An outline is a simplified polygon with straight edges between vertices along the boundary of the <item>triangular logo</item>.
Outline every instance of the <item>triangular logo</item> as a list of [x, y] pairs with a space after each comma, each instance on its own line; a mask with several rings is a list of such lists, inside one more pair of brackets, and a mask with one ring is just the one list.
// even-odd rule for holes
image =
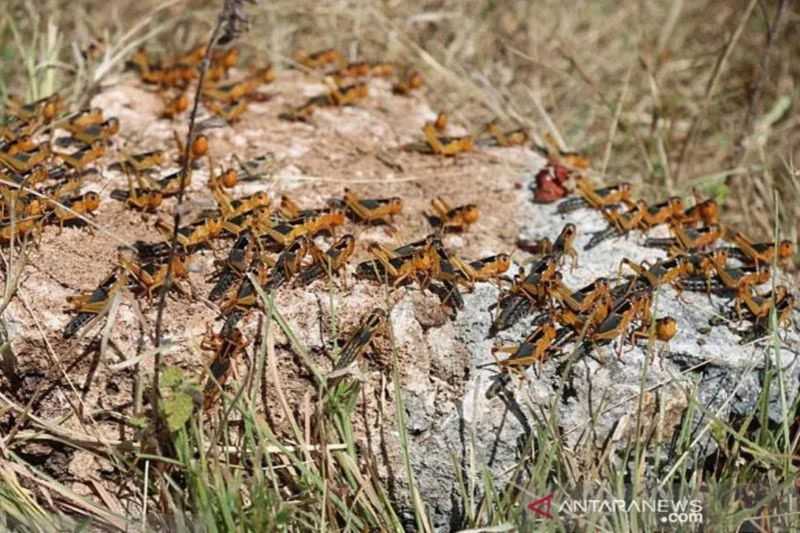
[[542, 498], [531, 501], [528, 505], [528, 509], [533, 512], [540, 516], [546, 518], [551, 519], [554, 517], [551, 513], [552, 502], [554, 494], [550, 494]]

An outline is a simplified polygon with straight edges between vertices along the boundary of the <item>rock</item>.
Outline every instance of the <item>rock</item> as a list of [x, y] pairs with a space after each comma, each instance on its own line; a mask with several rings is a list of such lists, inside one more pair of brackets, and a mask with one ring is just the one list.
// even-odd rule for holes
[[[764, 341], [748, 345], [739, 344], [740, 338], [725, 326], [705, 327], [723, 301], [714, 297], [713, 308], [705, 294], [693, 293], [678, 294], [671, 288], [660, 289], [655, 297], [654, 316], [672, 316], [678, 321], [679, 331], [668, 347], [657, 346], [654, 353], [646, 352], [646, 346], [626, 347], [619, 358], [611, 347], [602, 347], [576, 363], [566, 392], [558, 365], [570, 356], [572, 345], [567, 346], [564, 354], [545, 361], [538, 373], [528, 368], [523, 379], [513, 379], [507, 399], [485, 397], [496, 371], [492, 349], [497, 343], [519, 343], [531, 329], [531, 316], [491, 340], [486, 337], [493, 317], [490, 308], [498, 299], [498, 289], [485, 282], [465, 297], [465, 308], [453, 322], [452, 342], [446, 350], [467, 352], [468, 376], [459, 397], [445, 405], [437, 404], [442, 414], [428, 420], [429, 410], [416, 413], [409, 428], [426, 428], [411, 435], [411, 459], [423, 499], [429, 504], [436, 529], [447, 530], [449, 517], [454, 510], [452, 494], [458, 489], [452, 457], [474, 459], [476, 464], [462, 470], [462, 476], [488, 469], [500, 480], [519, 460], [518, 447], [537, 424], [531, 414], [556, 410], [558, 423], [568, 447], [574, 449], [588, 444], [589, 435], [619, 450], [635, 435], [640, 394], [643, 430], [657, 430], [656, 442], [668, 442], [690, 401], [698, 401], [701, 412], [713, 413], [724, 420], [732, 416], [752, 414], [762, 390], [766, 365], [778, 365], [777, 353]], [[553, 241], [567, 221], [577, 224], [578, 232], [579, 267], [573, 272], [562, 268], [567, 285], [578, 288], [601, 276], [614, 277], [623, 256], [636, 261], [665, 257], [663, 252], [642, 246], [642, 235], [612, 239], [585, 253], [582, 249], [592, 233], [607, 227], [599, 212], [586, 209], [563, 216], [556, 213], [555, 205], [533, 205], [526, 187], [521, 189], [515, 204], [507, 208], [506, 217], [531, 222], [520, 227], [519, 238], [532, 239], [548, 237]], [[797, 395], [800, 367], [796, 355], [800, 342], [797, 332], [783, 332], [780, 362], [785, 370], [787, 403], [791, 404]], [[445, 325], [426, 333], [433, 361], [441, 361]], [[776, 385], [770, 397], [770, 416], [778, 422], [782, 411]], [[715, 446], [708, 431], [702, 443], [712, 452]], [[426, 393], [417, 385], [409, 397], [418, 398]], [[536, 171], [534, 165], [524, 179], [529, 183]], [[498, 179], [518, 179], [510, 175]], [[481, 479], [472, 479], [477, 487]]]

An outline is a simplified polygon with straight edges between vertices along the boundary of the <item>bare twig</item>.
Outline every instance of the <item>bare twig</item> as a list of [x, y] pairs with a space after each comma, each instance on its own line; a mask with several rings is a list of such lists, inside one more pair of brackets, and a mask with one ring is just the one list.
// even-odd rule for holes
[[[160, 292], [155, 328], [155, 340], [157, 349], [161, 344], [162, 332], [163, 314], [166, 302], [166, 296], [171, 287], [173, 272], [173, 259], [176, 252], [187, 177], [191, 169], [190, 153], [192, 148], [197, 113], [202, 93], [206, 73], [210, 62], [213, 49], [218, 42], [228, 44], [246, 28], [246, 18], [243, 12], [244, 1], [255, 3], [253, 0], [225, 0], [221, 11], [207, 44], [200, 70], [192, 109], [189, 118], [189, 122], [184, 149], [179, 190], [173, 220], [173, 228], [165, 282]], [[160, 377], [161, 351], [156, 351], [154, 366], [153, 391], [155, 401], [157, 401]]]
[[779, 32], [787, 4], [786, 0], [779, 0], [774, 17], [772, 21], [767, 20], [766, 39], [759, 68], [754, 85], [750, 93], [743, 127], [740, 131], [740, 135], [735, 147], [735, 159], [741, 163], [744, 156], [744, 146], [746, 137], [751, 134], [754, 117], [759, 111], [760, 98], [766, 76], [769, 70], [770, 59], [771, 55], [771, 49]]
[[678, 159], [674, 175], [676, 180], [680, 178], [684, 163], [688, 156], [693, 141], [699, 127], [701, 121], [704, 117], [711, 99], [716, 90], [717, 85], [722, 74], [726, 68], [728, 60], [733, 50], [737, 44], [744, 30], [745, 26], [757, 4], [758, 0], [751, 0], [742, 16], [736, 29], [723, 50], [716, 63], [707, 84], [704, 98], [698, 111], [693, 118], [689, 131], [683, 144]]

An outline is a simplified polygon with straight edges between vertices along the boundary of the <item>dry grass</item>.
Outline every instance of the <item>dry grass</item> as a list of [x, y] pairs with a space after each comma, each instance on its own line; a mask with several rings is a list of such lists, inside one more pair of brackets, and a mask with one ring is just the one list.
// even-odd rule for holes
[[[421, 66], [426, 75], [429, 99], [465, 124], [478, 124], [494, 116], [529, 127], [539, 139], [549, 133], [567, 148], [587, 153], [597, 173], [637, 183], [645, 196], [688, 195], [694, 186], [725, 201], [726, 222], [746, 227], [753, 236], [771, 237], [778, 227], [780, 234], [797, 240], [800, 188], [795, 163], [800, 155], [800, 118], [792, 111], [798, 103], [797, 7], [787, 2], [727, 2], [722, 0], [624, 3], [605, 1], [566, 5], [562, 2], [515, 0], [476, 2], [437, 0], [410, 2], [387, 0], [300, 2], [261, 0], [244, 46], [245, 55], [269, 56], [274, 63], [287, 62], [295, 49], [341, 48], [354, 57], [378, 57]], [[231, 512], [241, 511], [245, 499], [270, 516], [249, 516], [250, 524], [324, 527], [342, 516], [360, 526], [399, 528], [399, 520], [383, 494], [350, 454], [332, 448], [324, 460], [308, 461], [310, 447], [351, 445], [347, 429], [333, 423], [346, 418], [346, 405], [320, 422], [330, 424], [331, 441], [306, 443], [298, 428], [297, 442], [309, 445], [290, 449], [267, 431], [252, 409], [256, 399], [245, 398], [227, 408], [247, 423], [247, 439], [228, 457], [207, 459], [200, 451], [207, 436], [202, 427], [191, 427], [175, 441], [177, 461], [186, 466], [186, 491], [161, 486], [163, 503], [179, 526], [182, 512], [205, 510], [194, 517], [236, 528]], [[47, 0], [33, 12], [23, 0], [12, 1], [0, 21], [0, 93], [26, 93], [32, 98], [66, 86], [77, 98], [113, 80], [127, 52], [146, 39], [149, 46], [175, 51], [206, 38], [219, 6], [211, 0], [166, 5], [156, 0], [137, 3]], [[64, 520], [69, 528], [78, 524], [47, 513], [52, 503], [35, 501], [21, 479], [34, 479], [42, 491], [81, 508], [77, 513], [110, 527], [121, 527], [121, 517], [59, 490], [63, 488], [28, 468], [23, 461], [3, 451], [2, 511], [43, 531]], [[484, 491], [492, 496], [474, 503], [472, 487], [464, 487], [466, 526], [510, 523], [519, 518], [520, 491], [513, 487], [493, 487], [487, 473]], [[722, 479], [762, 475], [758, 468], [771, 468], [786, 480], [794, 474], [790, 464], [780, 464], [797, 446], [783, 427], [783, 440], [773, 444], [765, 431], [759, 432], [751, 464], [741, 472], [732, 453]], [[543, 430], [532, 439], [550, 454], [530, 454], [531, 491], [560, 477], [558, 436]], [[286, 479], [290, 469], [297, 484], [310, 487], [308, 501], [286, 501], [273, 482]], [[369, 496], [351, 516], [344, 500], [326, 491], [329, 476], [350, 490], [347, 497]], [[267, 468], [244, 474], [226, 460], [250, 454], [256, 449]], [[273, 324], [266, 321], [258, 368], [273, 364], [271, 328], [281, 324], [277, 315]], [[88, 66], [79, 53], [94, 41], [109, 51], [99, 65]], [[690, 435], [682, 435], [676, 449], [687, 457], [694, 453]], [[59, 434], [56, 427], [42, 427], [75, 447], [97, 446]], [[154, 470], [131, 468], [144, 491]], [[631, 449], [638, 473], [651, 458], [639, 449]], [[416, 526], [427, 529], [423, 502], [416, 502]], [[746, 431], [720, 423], [720, 431], [741, 440]], [[598, 475], [616, 484], [626, 472], [605, 470]], [[680, 462], [665, 480], [691, 477]], [[242, 497], [242, 485], [262, 491]]]
[[[726, 201], [728, 222], [754, 229], [763, 237], [772, 235], [773, 191], [779, 192], [782, 233], [796, 239], [800, 190], [791, 169], [800, 155], [800, 118], [792, 111], [798, 104], [798, 8], [785, 0], [743, 3], [720, 0], [633, 3], [604, 1], [569, 4], [553, 1], [460, 2], [456, 0], [291, 2], [279, 0], [260, 3], [245, 48], [250, 55], [268, 55], [276, 63], [286, 61], [297, 48], [338, 47], [354, 56], [379, 57], [421, 65], [426, 73], [431, 100], [469, 125], [497, 115], [530, 127], [540, 136], [551, 129], [570, 148], [584, 152], [592, 158], [596, 170], [635, 181], [645, 195], [686, 194], [695, 186]], [[34, 17], [43, 38], [53, 19], [70, 41], [114, 40], [129, 30], [129, 21], [145, 19], [156, 1], [127, 4], [50, 0], [46, 13], [63, 13], [67, 5], [72, 14], [47, 19]], [[166, 49], [180, 49], [206, 36], [214, 17], [216, 3], [208, 0], [175, 4], [158, 16], [173, 23], [172, 30], [157, 41]], [[0, 52], [6, 58], [14, 55], [10, 19], [2, 26]], [[20, 34], [30, 34], [30, 23], [17, 19]], [[24, 66], [6, 62], [4, 74]], [[22, 1], [11, 13], [27, 13]], [[68, 64], [70, 51], [65, 49], [61, 59]]]

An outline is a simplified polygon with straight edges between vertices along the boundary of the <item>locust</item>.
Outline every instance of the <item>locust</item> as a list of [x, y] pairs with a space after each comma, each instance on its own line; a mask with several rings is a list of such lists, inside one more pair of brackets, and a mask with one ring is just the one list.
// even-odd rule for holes
[[575, 178], [576, 186], [580, 196], [562, 201], [557, 208], [558, 213], [567, 213], [585, 207], [590, 207], [598, 209], [602, 208], [606, 208], [616, 204], [623, 203], [632, 207], [634, 206], [631, 196], [631, 185], [627, 182], [621, 182], [611, 186], [594, 189], [585, 178], [579, 176]]
[[257, 70], [250, 75], [240, 81], [225, 85], [204, 88], [203, 95], [208, 98], [229, 104], [241, 103], [247, 98], [252, 96], [262, 85], [272, 82], [275, 78], [275, 74], [273, 66], [269, 65]]
[[424, 79], [420, 72], [413, 70], [408, 72], [403, 79], [393, 84], [392, 92], [397, 95], [407, 96], [420, 88], [424, 85]]
[[209, 101], [205, 103], [206, 108], [211, 112], [219, 117], [228, 124], [234, 124], [240, 121], [245, 112], [248, 110], [249, 104], [247, 100], [241, 100], [241, 101], [228, 104], [219, 104], [213, 101]]
[[[223, 333], [231, 332], [244, 315], [246, 310], [257, 305], [258, 301], [256, 288], [250, 277], [243, 277], [235, 294], [220, 305], [225, 321], [222, 329]], [[258, 257], [253, 259], [248, 270], [256, 273], [256, 279], [259, 285], [263, 285], [268, 278], [268, 274], [267, 265]]]
[[57, 93], [27, 104], [24, 104], [13, 97], [9, 97], [6, 102], [5, 111], [11, 116], [23, 121], [36, 120], [46, 124], [52, 121], [61, 111], [64, 106], [64, 102], [62, 97]]
[[16, 220], [13, 223], [9, 222], [4, 224], [0, 224], [0, 244], [9, 244], [13, 240], [18, 240], [35, 231], [40, 231], [42, 220], [40, 216], [31, 216]]
[[127, 274], [124, 270], [116, 269], [90, 294], [67, 298], [71, 309], [77, 313], [67, 324], [62, 335], [64, 339], [71, 338], [85, 325], [95, 317], [103, 314], [109, 305], [113, 296], [121, 289], [127, 286], [128, 282]]
[[232, 372], [234, 363], [250, 343], [238, 328], [233, 328], [228, 331], [223, 331], [220, 336], [209, 332], [201, 343], [201, 349], [214, 352], [214, 357], [208, 370], [210, 375], [203, 389], [203, 408], [207, 411], [211, 409], [219, 398], [222, 389]]
[[736, 291], [734, 310], [736, 315], [740, 320], [746, 316], [755, 321], [767, 317], [774, 306], [789, 295], [788, 289], [784, 286], [780, 285], [776, 286], [774, 290], [764, 295], [753, 294], [753, 288], [749, 285], [741, 285]]
[[725, 248], [728, 256], [743, 262], [755, 264], [763, 263], [770, 264], [776, 257], [777, 251], [777, 260], [779, 263], [788, 261], [795, 255], [795, 246], [790, 240], [783, 240], [777, 243], [773, 242], [767, 242], [753, 243], [742, 232], [736, 232], [733, 236], [733, 241], [737, 246]]
[[691, 228], [685, 228], [681, 225], [673, 224], [670, 229], [674, 236], [667, 238], [646, 238], [644, 246], [665, 249], [669, 251], [673, 255], [677, 253], [694, 252], [707, 248], [723, 237], [725, 232], [722, 226], [716, 224], [702, 227], [697, 229]]
[[483, 130], [491, 136], [487, 139], [480, 139], [476, 142], [482, 146], [497, 146], [501, 147], [522, 146], [528, 143], [530, 139], [528, 132], [522, 128], [506, 132], [503, 132], [495, 122], [489, 122]]
[[692, 262], [685, 256], [679, 256], [665, 260], [660, 260], [652, 265], [648, 265], [646, 261], [639, 265], [624, 257], [620, 264], [620, 269], [624, 266], [630, 267], [639, 277], [647, 282], [652, 288], [656, 288], [662, 285], [673, 284], [677, 284], [678, 281], [691, 275], [693, 271]]
[[0, 152], [0, 165], [3, 165], [15, 172], [22, 174], [30, 172], [39, 165], [44, 163], [52, 154], [48, 144], [41, 144], [34, 151], [21, 152], [11, 155], [6, 153]]
[[295, 275], [301, 271], [303, 259], [315, 246], [311, 240], [305, 237], [300, 237], [282, 251], [275, 264], [269, 272], [268, 279], [266, 283], [265, 288], [269, 290], [276, 290], [291, 279]]
[[398, 286], [410, 279], [418, 279], [424, 288], [431, 279], [437, 277], [440, 262], [438, 253], [432, 239], [425, 239], [424, 242], [412, 243], [393, 251], [388, 250], [380, 245], [374, 243], [368, 246], [369, 252], [375, 257], [375, 261], [368, 261], [359, 265], [356, 272], [365, 275], [372, 275], [377, 271], [378, 276], [387, 275], [393, 286]]
[[[179, 228], [177, 234], [177, 243], [182, 246], [186, 253], [205, 245], [211, 240], [219, 236], [222, 232], [224, 228], [224, 219], [221, 217], [212, 216], [195, 223]], [[166, 239], [171, 239], [173, 234], [173, 229], [167, 224], [159, 220], [156, 224], [156, 228], [162, 231]]]
[[115, 116], [101, 123], [90, 125], [82, 129], [72, 132], [73, 139], [78, 141], [87, 145], [92, 145], [96, 143], [105, 142], [118, 133], [120, 128], [120, 122]]
[[498, 362], [501, 367], [526, 367], [535, 364], [541, 364], [547, 356], [556, 337], [556, 329], [553, 323], [549, 321], [536, 328], [519, 346], [510, 348], [504, 346], [494, 351], [511, 351], [511, 355], [506, 359]]
[[256, 208], [245, 212], [235, 217], [224, 219], [223, 224], [224, 233], [221, 236], [230, 236], [237, 237], [247, 231], [251, 230], [257, 234], [261, 234], [272, 226], [271, 212], [268, 207], [256, 207]]
[[157, 210], [163, 201], [163, 196], [161, 192], [157, 190], [139, 189], [134, 186], [132, 178], [128, 175], [128, 190], [113, 190], [110, 195], [113, 199], [125, 202], [128, 207], [146, 212], [153, 212]]
[[647, 207], [643, 214], [642, 221], [642, 229], [646, 231], [659, 225], [672, 222], [679, 223], [682, 218], [684, 207], [683, 201], [680, 197], [674, 196], [663, 202]]
[[608, 279], [601, 276], [580, 289], [573, 291], [566, 286], [561, 280], [561, 276], [557, 276], [552, 293], [557, 301], [562, 302], [571, 310], [577, 313], [585, 313], [589, 311], [595, 303], [602, 300], [607, 300], [610, 296], [610, 291]]
[[361, 197], [351, 190], [345, 188], [344, 203], [349, 211], [359, 220], [366, 223], [390, 223], [394, 216], [398, 214], [402, 211], [403, 203], [399, 197], [367, 199]]
[[371, 311], [361, 320], [359, 325], [356, 329], [350, 336], [339, 352], [339, 356], [333, 368], [332, 372], [343, 370], [348, 367], [357, 359], [374, 337], [375, 333], [379, 331], [387, 319], [387, 315], [385, 311], [379, 308], [376, 308]]
[[[667, 343], [677, 334], [678, 328], [678, 322], [672, 317], [667, 316], [656, 319], [652, 326], [652, 333], [654, 338], [660, 342]], [[645, 338], [647, 339], [651, 338], [650, 325], [644, 322], [641, 327], [632, 333], [633, 340]]]
[[80, 111], [73, 117], [69, 119], [67, 123], [61, 127], [73, 135], [76, 133], [84, 130], [92, 126], [100, 125], [105, 121], [102, 109], [98, 108], [88, 108]]
[[432, 153], [443, 156], [451, 157], [463, 152], [468, 152], [472, 150], [474, 146], [474, 139], [472, 136], [452, 137], [444, 137], [440, 136], [436, 127], [435, 123], [428, 122], [424, 125], [422, 130], [428, 146]]
[[227, 258], [223, 265], [222, 269], [216, 274], [217, 280], [209, 295], [209, 300], [216, 301], [223, 297], [224, 295], [237, 279], [246, 271], [252, 255], [255, 244], [255, 240], [252, 233], [246, 232], [238, 238], [230, 250]]
[[696, 201], [695, 205], [686, 209], [681, 217], [675, 222], [682, 226], [687, 227], [692, 227], [702, 223], [705, 227], [719, 224], [719, 204], [713, 199], [708, 199], [703, 201]]
[[59, 153], [56, 154], [69, 168], [80, 170], [85, 169], [87, 166], [101, 158], [105, 153], [105, 146], [103, 141], [96, 141], [93, 144], [86, 146], [71, 154]]
[[123, 160], [111, 165], [118, 168], [127, 173], [142, 174], [156, 169], [164, 163], [164, 150], [156, 150], [152, 151], [129, 155]]
[[304, 217], [302, 216], [287, 222], [282, 222], [272, 227], [265, 230], [264, 234], [277, 243], [282, 246], [287, 246], [293, 242], [298, 238], [304, 236], [312, 236], [322, 232], [332, 232], [338, 226], [344, 223], [345, 219], [344, 213], [340, 210], [333, 209], [313, 216]]
[[471, 224], [475, 223], [481, 215], [477, 204], [467, 204], [455, 207], [451, 207], [443, 197], [437, 196], [431, 201], [432, 207], [436, 216], [431, 218], [436, 226], [440, 228], [444, 231], [454, 231], [459, 232], [467, 230]]
[[164, 105], [160, 114], [161, 118], [173, 119], [188, 110], [189, 106], [189, 99], [186, 92], [181, 92], [177, 95], [164, 101]]
[[393, 64], [387, 63], [371, 63], [364, 61], [352, 62], [337, 70], [333, 74], [334, 79], [338, 82], [346, 78], [382, 77], [387, 77], [392, 75], [395, 69]]
[[458, 276], [467, 282], [472, 283], [482, 281], [488, 281], [491, 279], [497, 278], [507, 271], [511, 265], [511, 257], [507, 254], [501, 254], [503, 253], [472, 261], [467, 263], [457, 256], [453, 256], [451, 259], [458, 272]]
[[318, 69], [332, 65], [341, 67], [346, 64], [346, 60], [338, 50], [332, 49], [325, 49], [307, 55], [304, 51], [299, 51], [294, 55], [294, 60], [305, 67], [311, 69]]
[[325, 79], [330, 91], [326, 96], [326, 104], [339, 107], [354, 104], [361, 100], [365, 99], [369, 95], [368, 84], [364, 83], [355, 83], [347, 86], [339, 87], [333, 79], [329, 77]]
[[58, 204], [50, 214], [48, 220], [55, 219], [63, 229], [66, 224], [83, 223], [82, 217], [91, 213], [98, 209], [100, 205], [100, 196], [95, 192], [88, 192], [81, 195], [75, 196], [62, 202], [63, 206]]
[[[125, 258], [120, 258], [119, 263], [121, 267], [127, 271], [131, 280], [136, 282], [139, 287], [143, 290], [148, 301], [152, 300], [153, 292], [162, 288], [165, 284], [170, 265], [165, 263], [151, 262], [140, 264]], [[185, 256], [177, 255], [173, 257], [171, 271], [173, 280], [185, 278], [189, 275]], [[174, 286], [180, 291], [178, 284]]]
[[647, 211], [647, 204], [642, 200], [637, 202], [635, 207], [621, 214], [615, 207], [603, 208], [602, 212], [609, 223], [608, 228], [594, 234], [588, 243], [584, 246], [584, 250], [589, 250], [595, 247], [602, 242], [616, 236], [623, 236], [627, 234], [632, 230], [641, 226], [644, 216]]
[[351, 235], [345, 235], [333, 244], [322, 254], [316, 254], [315, 260], [313, 264], [302, 271], [299, 277], [299, 283], [302, 285], [307, 285], [329, 273], [332, 274], [342, 270], [349, 260], [355, 249], [355, 238]]
[[[606, 318], [589, 333], [588, 338], [582, 346], [587, 350], [589, 346], [609, 343], [618, 338], [624, 338], [634, 320], [638, 318], [645, 323], [649, 323], [650, 317], [651, 294], [647, 292], [632, 295], [617, 302]], [[620, 342], [620, 351], [621, 355], [622, 342]]]

